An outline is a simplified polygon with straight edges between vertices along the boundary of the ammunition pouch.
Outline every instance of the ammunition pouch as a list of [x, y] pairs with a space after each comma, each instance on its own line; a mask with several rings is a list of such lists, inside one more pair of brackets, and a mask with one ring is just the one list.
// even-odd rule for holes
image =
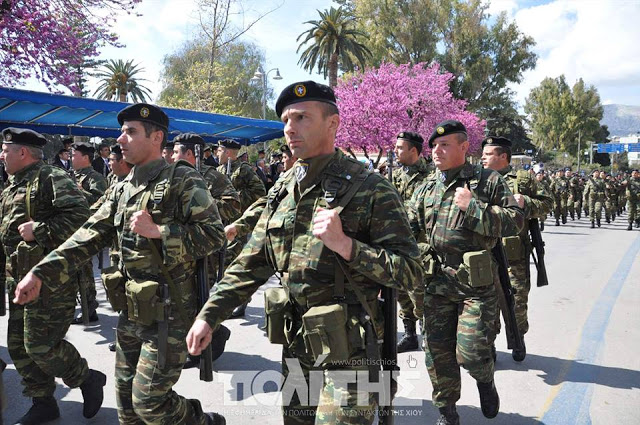
[[17, 283], [18, 282], [25, 277], [28, 272], [44, 257], [44, 249], [36, 243], [32, 242], [21, 241], [18, 245], [15, 252], [10, 255], [10, 273]]
[[519, 236], [510, 236], [508, 237], [503, 237], [502, 242], [507, 259], [509, 262], [522, 260], [524, 257], [524, 251], [522, 245], [521, 240]]
[[303, 336], [307, 352], [312, 353], [315, 362], [322, 355], [327, 356], [322, 362], [323, 365], [334, 362], [344, 362], [348, 361], [350, 355], [349, 338], [347, 327], [348, 312], [346, 304], [333, 304], [329, 305], [316, 306], [309, 309], [302, 317]]
[[494, 284], [493, 277], [491, 253], [487, 250], [480, 251], [467, 252], [463, 254], [463, 261], [457, 271], [456, 276], [460, 282], [465, 283], [473, 287], [481, 287]]
[[144, 326], [149, 326], [155, 323], [156, 321], [161, 322], [165, 320], [164, 313], [164, 307], [161, 298], [158, 294], [159, 290], [159, 283], [152, 281], [141, 281], [127, 280], [125, 286], [127, 307], [128, 311], [128, 319]]
[[293, 341], [293, 323], [292, 306], [290, 302], [285, 289], [281, 287], [276, 287], [272, 288], [267, 288], [264, 293], [265, 301], [265, 329], [270, 343], [288, 345]]
[[101, 275], [107, 298], [113, 309], [113, 310], [118, 312], [127, 309], [127, 298], [125, 286], [126, 286], [126, 279], [117, 266], [112, 266], [102, 270]]

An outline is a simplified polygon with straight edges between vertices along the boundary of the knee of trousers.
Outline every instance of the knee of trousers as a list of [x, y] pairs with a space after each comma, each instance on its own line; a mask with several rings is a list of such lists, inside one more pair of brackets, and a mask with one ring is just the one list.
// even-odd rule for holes
[[167, 406], [169, 406], [168, 399], [171, 390], [165, 393], [156, 395], [146, 394], [140, 399], [140, 394], [135, 394], [136, 392], [134, 388], [134, 394], [132, 398], [132, 406], [135, 413], [138, 417], [146, 423], [154, 423], [160, 418], [167, 416], [168, 413], [174, 414], [178, 412], [166, 412]]

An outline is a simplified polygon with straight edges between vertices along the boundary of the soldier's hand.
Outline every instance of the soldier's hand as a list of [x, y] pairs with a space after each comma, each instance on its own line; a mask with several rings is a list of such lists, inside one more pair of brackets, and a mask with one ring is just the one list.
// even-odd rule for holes
[[525, 203], [525, 199], [523, 195], [519, 194], [514, 194], [514, 197], [520, 208], [524, 208]]
[[472, 192], [468, 188], [464, 187], [457, 187], [454, 196], [454, 202], [458, 207], [462, 211], [466, 211], [472, 198]]
[[39, 295], [41, 289], [42, 283], [41, 279], [34, 275], [33, 273], [29, 272], [19, 283], [15, 289], [13, 302], [14, 304], [23, 305], [28, 303], [36, 299]]
[[313, 235], [320, 239], [326, 247], [342, 256], [346, 261], [351, 261], [351, 255], [353, 240], [344, 233], [340, 217], [336, 210], [317, 208], [313, 220]]
[[224, 228], [225, 234], [226, 237], [229, 242], [231, 242], [236, 238], [237, 234], [238, 233], [235, 225], [234, 224], [230, 224]]
[[18, 226], [18, 230], [23, 240], [27, 242], [35, 241], [35, 237], [33, 231], [34, 222], [33, 220], [28, 222], [23, 223]]
[[132, 231], [137, 234], [144, 237], [154, 239], [161, 239], [161, 233], [158, 225], [154, 223], [150, 214], [145, 210], [141, 211], [138, 211], [133, 214], [130, 219], [130, 226]]
[[207, 322], [197, 318], [188, 333], [186, 340], [188, 350], [190, 354], [195, 356], [200, 355], [203, 350], [211, 343], [213, 332], [212, 328], [208, 324]]

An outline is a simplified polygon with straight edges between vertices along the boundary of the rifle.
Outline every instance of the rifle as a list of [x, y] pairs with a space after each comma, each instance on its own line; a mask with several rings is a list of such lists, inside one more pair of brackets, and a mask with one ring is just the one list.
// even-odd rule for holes
[[508, 349], [519, 350], [523, 349], [523, 341], [518, 328], [514, 308], [515, 307], [514, 292], [510, 282], [508, 271], [508, 263], [501, 240], [499, 239], [492, 251], [492, 253], [498, 264], [499, 282], [496, 286], [499, 306], [504, 320], [508, 346]]
[[545, 243], [542, 238], [538, 219], [529, 219], [529, 230], [531, 242], [533, 249], [531, 255], [537, 270], [537, 287], [545, 286], [549, 284], [548, 279], [544, 257], [545, 255], [545, 248], [544, 250]]
[[[393, 399], [397, 390], [397, 386], [394, 380], [394, 371], [400, 370], [397, 364], [397, 304], [396, 289], [386, 286], [382, 288], [384, 322], [384, 338], [382, 346], [382, 370], [390, 374], [390, 392], [388, 400], [389, 405], [381, 405], [379, 409], [379, 423], [386, 425], [393, 425], [394, 419]], [[393, 152], [389, 150], [387, 158], [387, 175], [392, 184], [393, 182]]]
[[[196, 280], [198, 292], [198, 311], [202, 308], [209, 298], [209, 283], [207, 258], [201, 258], [196, 261]], [[210, 343], [201, 353], [199, 366], [200, 376], [200, 380], [207, 382], [211, 382], [213, 379], [212, 366], [212, 349]]]
[[80, 299], [80, 303], [83, 323], [85, 326], [89, 324], [89, 312], [85, 282], [84, 266], [83, 265], [77, 273], [78, 279], [78, 286]]

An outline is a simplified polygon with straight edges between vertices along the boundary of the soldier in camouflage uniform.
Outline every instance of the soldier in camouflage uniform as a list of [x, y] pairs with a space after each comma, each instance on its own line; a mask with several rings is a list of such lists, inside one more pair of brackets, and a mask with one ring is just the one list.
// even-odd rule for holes
[[616, 202], [617, 200], [617, 187], [611, 175], [606, 173], [604, 177], [605, 191], [605, 219], [608, 224], [612, 221], [615, 221], [617, 206]]
[[532, 248], [529, 236], [529, 220], [539, 218], [549, 213], [553, 207], [553, 198], [537, 180], [533, 179], [529, 173], [523, 170], [515, 170], [509, 165], [511, 160], [511, 141], [503, 137], [489, 137], [483, 141], [482, 163], [484, 167], [497, 171], [503, 176], [520, 207], [524, 210], [525, 217], [523, 229], [518, 236], [502, 237], [508, 260], [511, 285], [515, 290], [515, 313], [517, 325], [523, 340], [522, 349], [513, 349], [512, 358], [517, 361], [523, 361], [526, 355], [526, 348], [524, 342], [524, 336], [529, 329], [528, 316], [528, 296], [531, 288], [529, 258]]
[[565, 179], [567, 183], [568, 192], [567, 207], [568, 214], [571, 218], [574, 222], [576, 214], [575, 207], [576, 199], [580, 196], [576, 190], [576, 185], [571, 183], [573, 183], [573, 175], [572, 171], [570, 167], [565, 167]]
[[[227, 316], [233, 306], [243, 302], [276, 272], [281, 276], [283, 288], [290, 303], [290, 328], [286, 333], [288, 342], [283, 342], [283, 374], [290, 379], [305, 379], [308, 385], [310, 369], [323, 370], [323, 383], [317, 407], [312, 401], [318, 400], [318, 393], [309, 387], [309, 403], [301, 401], [298, 394], [283, 394], [284, 424], [370, 424], [375, 420], [376, 398], [373, 393], [335, 378], [343, 371], [368, 370], [365, 359], [374, 362], [379, 350], [373, 338], [380, 338], [384, 321], [377, 298], [383, 284], [401, 289], [422, 281], [418, 247], [411, 233], [401, 199], [388, 181], [379, 175], [366, 171], [364, 165], [333, 149], [335, 136], [340, 120], [332, 88], [308, 81], [290, 85], [281, 93], [275, 108], [285, 124], [285, 137], [294, 155], [300, 158], [295, 167], [280, 177], [285, 183], [270, 190], [266, 208], [243, 251], [229, 268], [198, 316], [187, 337], [190, 353], [197, 354], [208, 344], [212, 333]], [[336, 307], [342, 311], [347, 320], [333, 331], [348, 340], [348, 346], [331, 344], [329, 357], [308, 349], [305, 340], [313, 335], [315, 329], [302, 329], [302, 317], [311, 310]], [[289, 369], [291, 364], [301, 367], [304, 377]], [[343, 285], [345, 274], [350, 274], [354, 284]], [[329, 359], [343, 351], [340, 364]], [[344, 297], [335, 298], [339, 287], [344, 290]], [[360, 293], [365, 304], [360, 304], [356, 291]]]
[[[544, 170], [539, 170], [536, 174], [536, 179], [538, 183], [543, 189], [546, 193], [551, 194], [550, 186], [548, 184], [545, 178], [544, 179], [545, 175]], [[547, 214], [543, 214], [540, 218], [540, 228], [542, 232], [544, 229], [544, 224], [547, 218]]]
[[569, 196], [569, 186], [568, 182], [564, 176], [564, 170], [561, 169], [556, 171], [555, 176], [552, 180], [550, 187], [554, 198], [554, 215], [556, 222], [556, 226], [560, 226], [560, 219], [562, 224], [566, 224], [568, 200]]
[[126, 107], [117, 116], [123, 132], [118, 139], [125, 160], [135, 166], [125, 180], [118, 183], [98, 211], [72, 236], [36, 266], [18, 285], [15, 296], [23, 304], [37, 297], [40, 287], [46, 288], [74, 273], [76, 267], [87, 261], [99, 250], [112, 244], [115, 237], [118, 241], [120, 275], [105, 283], [109, 299], [114, 309], [120, 311], [116, 333], [117, 344], [115, 374], [118, 415], [121, 424], [225, 424], [223, 416], [203, 414], [199, 400], [188, 400], [173, 391], [187, 357], [186, 334], [196, 312], [195, 261], [222, 247], [224, 233], [216, 205], [199, 173], [183, 160], [168, 166], [160, 154], [167, 138], [169, 119], [161, 109], [153, 105], [140, 103]]
[[[24, 386], [23, 394], [33, 399], [33, 407], [17, 422], [24, 424], [39, 424], [58, 418], [60, 413], [53, 395], [56, 387], [55, 378], [59, 377], [71, 388], [81, 387], [84, 401], [84, 417], [92, 417], [98, 412], [103, 400], [103, 387], [106, 381], [105, 375], [89, 368], [74, 346], [64, 339], [73, 318], [77, 285], [66, 282], [56, 282], [43, 288], [41, 297], [34, 303], [25, 306], [16, 289], [16, 282], [47, 253], [71, 235], [88, 216], [88, 206], [79, 189], [63, 170], [42, 162], [42, 150], [47, 140], [40, 134], [30, 130], [7, 128], [2, 133], [4, 140], [1, 157], [11, 178], [1, 196], [2, 222], [0, 229], [0, 237], [3, 247], [1, 264], [6, 267], [13, 278], [9, 282], [8, 350]], [[4, 267], [0, 276], [5, 277]]]
[[[240, 195], [240, 199], [241, 209], [243, 212], [261, 197], [266, 194], [265, 187], [260, 179], [247, 162], [238, 159], [238, 153], [241, 146], [238, 142], [230, 139], [226, 139], [219, 142], [217, 154], [220, 165], [217, 170], [227, 176], [231, 181], [233, 185]], [[237, 256], [246, 242], [246, 238], [237, 238], [226, 248], [225, 261], [225, 266], [228, 266]], [[247, 305], [249, 301], [239, 306], [231, 312], [230, 318], [235, 318], [244, 316]]]
[[[396, 157], [400, 167], [393, 171], [393, 183], [405, 204], [410, 200], [415, 189], [428, 178], [433, 178], [435, 171], [433, 165], [428, 163], [424, 157], [420, 155], [422, 151], [423, 139], [419, 134], [411, 132], [402, 132], [397, 137], [395, 148]], [[418, 340], [416, 332], [416, 322], [423, 317], [424, 284], [420, 282], [415, 285], [415, 292], [410, 296], [406, 291], [398, 291], [397, 296], [401, 308], [399, 314], [404, 324], [405, 332], [397, 347], [398, 354], [404, 352], [418, 349]]]
[[602, 226], [600, 222], [603, 204], [605, 197], [606, 188], [604, 182], [600, 177], [600, 173], [597, 169], [592, 171], [592, 176], [585, 186], [583, 197], [583, 203], [589, 207], [589, 215], [591, 222], [591, 228], [595, 228], [595, 223], [598, 227]]
[[[76, 143], [73, 147], [72, 154], [73, 169], [74, 168], [75, 181], [87, 200], [89, 207], [97, 202], [104, 194], [108, 187], [107, 179], [92, 167], [91, 160], [96, 150], [91, 146]], [[94, 280], [92, 263], [89, 262], [83, 266], [81, 271], [78, 274], [79, 284], [83, 284], [86, 288], [86, 301], [89, 313], [89, 322], [93, 322], [98, 321], [98, 316], [96, 310], [98, 306], [97, 297], [97, 293]], [[72, 321], [72, 324], [82, 324], [83, 320], [82, 313]]]
[[433, 161], [437, 169], [435, 179], [427, 181], [415, 191], [408, 210], [410, 223], [417, 240], [427, 239], [432, 262], [424, 270], [431, 275], [425, 288], [424, 309], [424, 329], [426, 364], [433, 387], [433, 403], [442, 413], [436, 425], [460, 424], [456, 404], [460, 397], [461, 383], [459, 364], [463, 366], [477, 382], [483, 416], [490, 418], [496, 417], [499, 409], [499, 398], [494, 382], [494, 365], [492, 349], [496, 333], [495, 324], [498, 317], [498, 300], [496, 290], [498, 283], [497, 265], [490, 252], [499, 238], [518, 234], [522, 230], [524, 217], [507, 184], [497, 172], [472, 165], [464, 159], [470, 145], [464, 124], [451, 120], [440, 123], [429, 138]]
[[572, 221], [574, 218], [574, 212], [578, 220], [582, 219], [581, 218], [582, 212], [582, 205], [583, 189], [580, 176], [569, 171], [567, 175], [569, 182], [569, 186], [573, 199], [573, 208], [571, 213]]
[[640, 227], [640, 216], [639, 212], [640, 194], [640, 172], [637, 168], [632, 171], [631, 177], [627, 180], [625, 193], [626, 193], [628, 216], [628, 225], [627, 230], [632, 230], [632, 225], [635, 220], [636, 228]]

